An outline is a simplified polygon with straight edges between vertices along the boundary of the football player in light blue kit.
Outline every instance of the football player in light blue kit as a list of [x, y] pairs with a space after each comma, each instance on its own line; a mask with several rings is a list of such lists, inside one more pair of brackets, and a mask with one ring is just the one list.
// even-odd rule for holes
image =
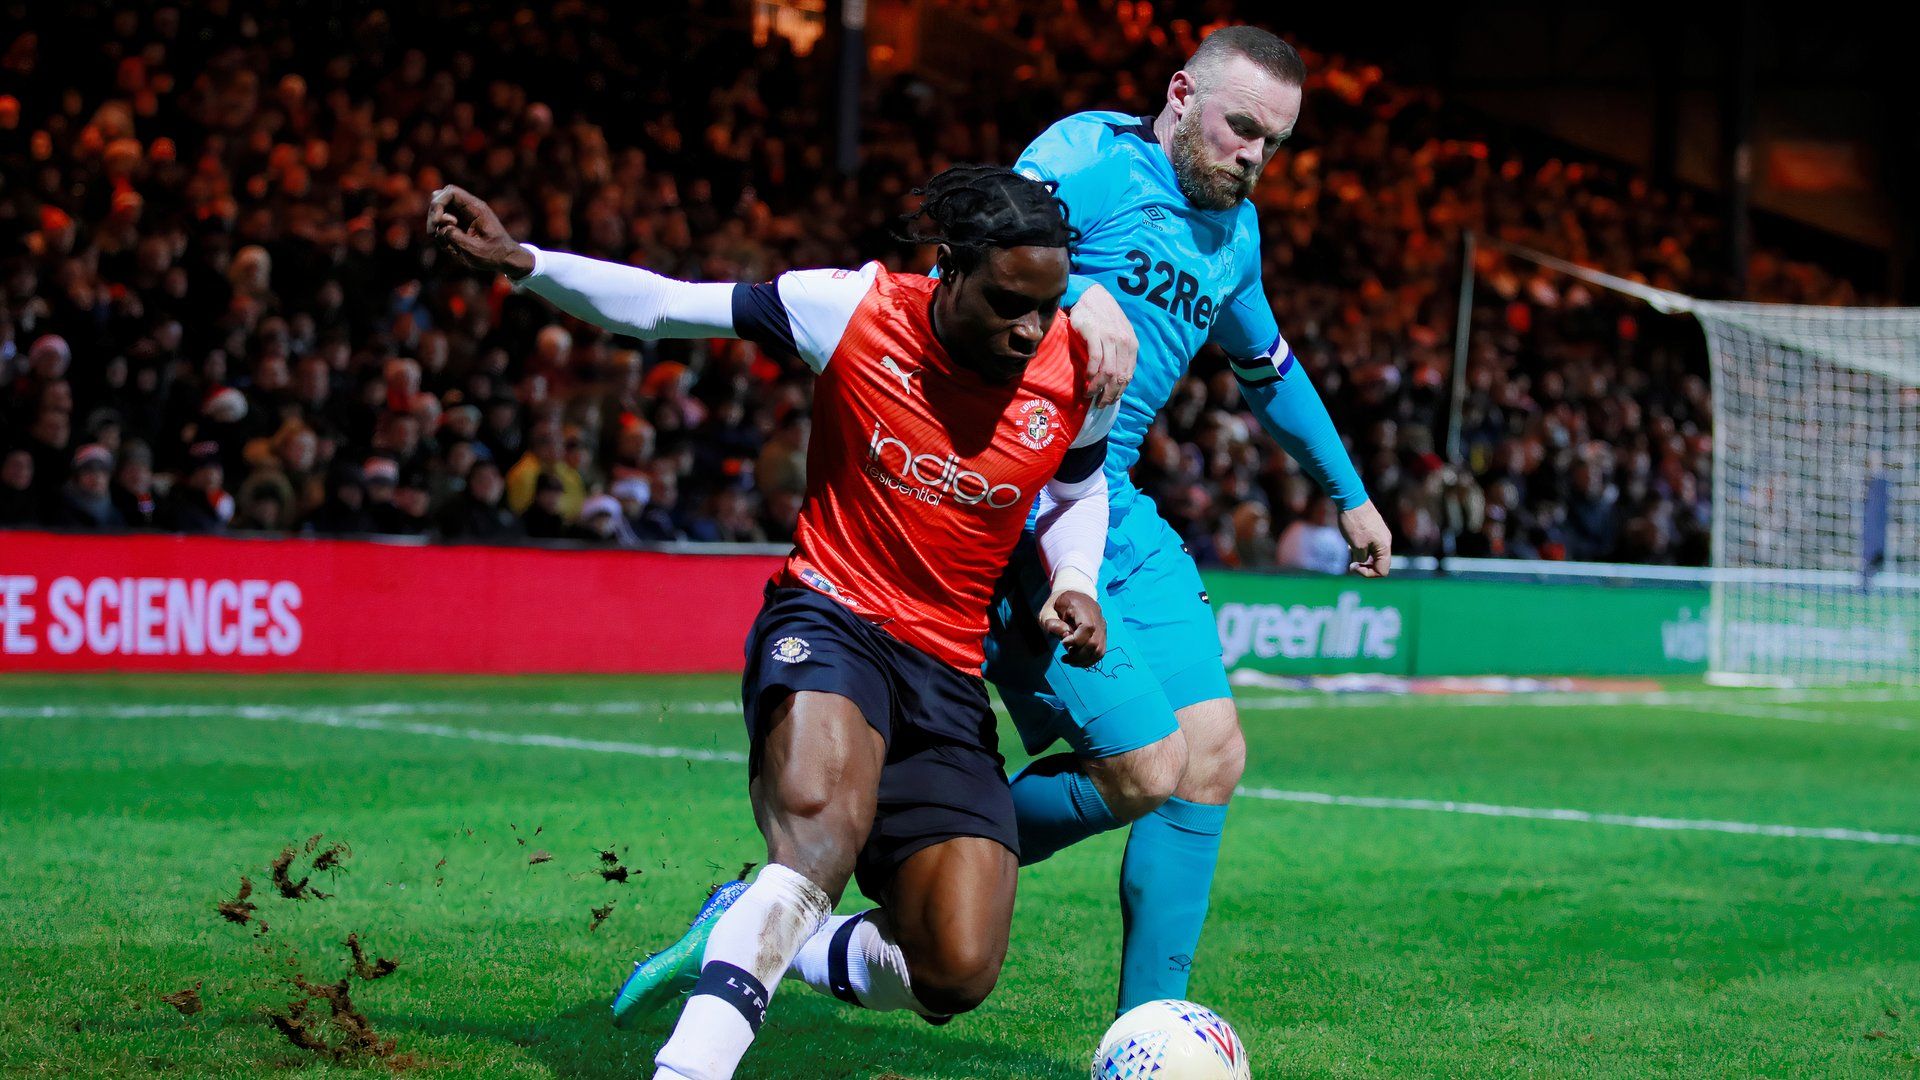
[[[1170, 82], [1166, 105], [1156, 118], [1087, 111], [1055, 123], [1026, 150], [1015, 167], [1030, 177], [1055, 182], [1081, 238], [1073, 256], [1074, 290], [1090, 279], [1113, 295], [1139, 341], [1136, 367], [1113, 428], [1106, 465], [1111, 517], [1102, 582], [1109, 629], [1107, 657], [1093, 669], [1072, 668], [1028, 630], [1048, 581], [1030, 542], [1021, 547], [1003, 582], [985, 665], [1033, 754], [1063, 739], [1070, 750], [1034, 761], [1013, 780], [1023, 863], [1034, 863], [1083, 838], [1133, 822], [1120, 877], [1124, 938], [1118, 1011], [1158, 998], [1183, 998], [1205, 915], [1229, 799], [1245, 768], [1245, 746], [1229, 690], [1215, 623], [1198, 570], [1176, 534], [1128, 478], [1147, 430], [1202, 345], [1217, 344], [1230, 360], [1244, 398], [1266, 428], [1333, 497], [1352, 552], [1351, 572], [1370, 577], [1387, 573], [1391, 542], [1316, 391], [1281, 335], [1262, 289], [1258, 216], [1246, 196], [1299, 115], [1305, 70], [1295, 50], [1267, 31], [1240, 25], [1211, 34]], [[1076, 328], [1112, 312], [1109, 302], [1075, 307]]]

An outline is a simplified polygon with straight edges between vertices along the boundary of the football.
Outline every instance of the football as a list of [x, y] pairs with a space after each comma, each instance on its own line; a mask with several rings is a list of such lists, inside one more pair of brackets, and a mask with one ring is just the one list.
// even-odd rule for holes
[[1091, 1080], [1250, 1080], [1250, 1067], [1245, 1049], [1230, 1023], [1211, 1010], [1188, 1001], [1164, 999], [1145, 1003], [1120, 1016], [1106, 1032], [1092, 1063]]

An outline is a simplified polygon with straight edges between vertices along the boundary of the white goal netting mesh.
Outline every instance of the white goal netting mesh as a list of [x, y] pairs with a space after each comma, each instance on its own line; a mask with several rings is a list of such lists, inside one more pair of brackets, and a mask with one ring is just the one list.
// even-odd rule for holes
[[1693, 301], [1687, 305], [1705, 329], [1712, 364], [1714, 412], [1713, 562], [1717, 570], [1709, 632], [1709, 671], [1719, 681], [1872, 682], [1920, 683], [1920, 310], [1833, 308]]

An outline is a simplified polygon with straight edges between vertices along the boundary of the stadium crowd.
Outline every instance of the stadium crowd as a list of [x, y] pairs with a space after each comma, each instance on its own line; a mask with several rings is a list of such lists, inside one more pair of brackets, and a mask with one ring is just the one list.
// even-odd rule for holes
[[[759, 47], [725, 4], [692, 4], [640, 20], [583, 5], [546, 10], [433, 2], [322, 22], [291, 3], [124, 7], [85, 1], [10, 7], [0, 50], [0, 527], [402, 535], [460, 541], [779, 542], [790, 538], [804, 484], [810, 378], [796, 362], [736, 341], [642, 344], [581, 327], [509, 287], [438, 264], [423, 229], [429, 193], [455, 181], [491, 200], [515, 236], [688, 278], [760, 281], [792, 266], [927, 263], [888, 230], [918, 180], [957, 160], [1008, 160], [1054, 117], [1086, 107], [1153, 111], [1170, 74], [1223, 5], [1190, 12], [1125, 0], [1072, 0], [1046, 9], [987, 0], [940, 5], [1035, 58], [1013, 72], [956, 86], [922, 68], [876, 80], [857, 177], [837, 179], [821, 129], [835, 77], [825, 50], [798, 57], [777, 36]], [[1619, 168], [1537, 153], [1490, 136], [1477, 120], [1360, 62], [1304, 50], [1313, 74], [1299, 131], [1260, 184], [1266, 283], [1282, 327], [1319, 385], [1403, 553], [1704, 563], [1711, 420], [1698, 331], [1483, 250], [1459, 462], [1442, 458], [1460, 237], [1466, 227], [1684, 291], [1719, 293], [1716, 223], [1689, 200]], [[1179, 386], [1135, 473], [1205, 563], [1247, 567], [1345, 565], [1330, 505], [1241, 408], [1231, 375], [1212, 357]], [[1750, 298], [1820, 303], [1853, 302], [1850, 287], [1817, 268], [1765, 251], [1754, 259]]]

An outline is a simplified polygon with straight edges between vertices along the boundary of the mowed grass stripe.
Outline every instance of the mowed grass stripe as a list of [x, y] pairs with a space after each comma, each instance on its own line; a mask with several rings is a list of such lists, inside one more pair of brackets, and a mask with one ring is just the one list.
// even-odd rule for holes
[[[1470, 801], [1359, 795], [1241, 786], [1235, 793], [1242, 799], [1373, 809], [1446, 813], [1488, 817], [1539, 820], [1663, 831], [1692, 831], [1884, 845], [1920, 847], [1920, 835], [1838, 827], [1686, 818], [1575, 809], [1504, 805]], [[748, 760], [743, 752], [582, 738], [557, 733], [508, 731], [384, 719], [363, 714], [366, 709], [305, 709], [256, 706], [218, 707], [183, 706], [183, 714], [205, 719], [226, 715], [250, 721], [285, 722], [328, 728], [404, 734], [482, 743], [697, 762], [740, 764]]]

